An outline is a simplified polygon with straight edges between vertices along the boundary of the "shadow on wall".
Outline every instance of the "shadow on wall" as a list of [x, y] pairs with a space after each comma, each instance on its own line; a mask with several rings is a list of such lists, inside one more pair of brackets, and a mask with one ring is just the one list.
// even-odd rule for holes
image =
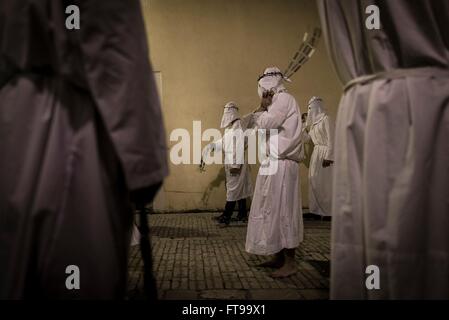
[[210, 182], [202, 196], [201, 200], [204, 206], [207, 206], [211, 194], [213, 190], [214, 189], [220, 187], [221, 183], [226, 180], [225, 179], [225, 171], [224, 167], [222, 167], [213, 181]]

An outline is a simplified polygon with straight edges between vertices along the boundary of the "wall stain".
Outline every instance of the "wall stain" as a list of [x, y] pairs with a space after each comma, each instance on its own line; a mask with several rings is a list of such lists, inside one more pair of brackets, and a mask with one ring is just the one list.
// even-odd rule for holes
[[220, 187], [221, 184], [224, 180], [225, 182], [225, 171], [224, 167], [222, 167], [215, 178], [208, 186], [203, 194], [201, 201], [205, 206], [208, 204], [209, 198], [213, 190], [214, 189]]

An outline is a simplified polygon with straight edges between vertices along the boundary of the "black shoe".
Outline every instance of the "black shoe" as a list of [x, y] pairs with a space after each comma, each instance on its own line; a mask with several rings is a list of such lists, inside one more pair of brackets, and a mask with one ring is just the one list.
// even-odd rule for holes
[[230, 222], [230, 218], [226, 217], [227, 216], [223, 216], [219, 219], [218, 220], [218, 224], [220, 227], [224, 227], [229, 226]]

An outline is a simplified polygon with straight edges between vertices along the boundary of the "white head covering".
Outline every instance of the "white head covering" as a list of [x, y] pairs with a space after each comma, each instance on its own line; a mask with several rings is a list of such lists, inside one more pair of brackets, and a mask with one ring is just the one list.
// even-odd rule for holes
[[314, 96], [309, 100], [308, 107], [308, 112], [306, 124], [307, 125], [315, 124], [318, 121], [326, 114], [325, 108], [324, 107], [322, 98], [315, 96]]
[[228, 102], [224, 107], [224, 111], [221, 123], [221, 128], [225, 128], [232, 124], [235, 120], [240, 119], [239, 113], [238, 112], [238, 108], [235, 102]]
[[262, 98], [264, 92], [272, 90], [274, 93], [278, 93], [280, 91], [285, 90], [283, 83], [283, 81], [291, 82], [290, 79], [284, 77], [279, 68], [275, 67], [269, 67], [265, 69], [265, 70], [262, 76], [259, 77], [258, 84], [258, 93], [260, 98]]

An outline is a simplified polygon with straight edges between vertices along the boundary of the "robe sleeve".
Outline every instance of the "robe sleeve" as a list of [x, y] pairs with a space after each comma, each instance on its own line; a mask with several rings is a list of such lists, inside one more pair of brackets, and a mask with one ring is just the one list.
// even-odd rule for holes
[[215, 152], [220, 152], [222, 149], [222, 140], [224, 139], [221, 139], [214, 141], [205, 146], [202, 152], [202, 160], [208, 159], [210, 156], [212, 149], [214, 153]]
[[212, 149], [213, 147], [214, 152], [218, 152], [222, 151], [223, 147], [223, 139], [218, 139], [220, 140], [217, 140], [213, 142], [208, 145], [209, 149]]
[[286, 94], [280, 93], [274, 100], [272, 104], [268, 109], [268, 110], [264, 112], [260, 115], [256, 121], [259, 128], [264, 129], [277, 129], [281, 127], [287, 117], [289, 102]]
[[[237, 163], [237, 147], [241, 141], [237, 141], [237, 144], [231, 143], [232, 148], [232, 163], [228, 164], [231, 168], [235, 169], [239, 169], [242, 165]], [[228, 131], [225, 131], [225, 136], [224, 134], [223, 140], [225, 145], [229, 145], [226, 139], [230, 139], [230, 137], [232, 137], [233, 130], [237, 130], [242, 129], [240, 125], [237, 126], [237, 122], [235, 122], [232, 129]], [[224, 146], [225, 156], [225, 162], [226, 160], [226, 151]], [[244, 149], [244, 144], [243, 147]]]
[[242, 117], [241, 120], [243, 130], [250, 129], [255, 129], [257, 125], [257, 120], [260, 116], [263, 113], [261, 112], [258, 112], [254, 113], [250, 113]]

